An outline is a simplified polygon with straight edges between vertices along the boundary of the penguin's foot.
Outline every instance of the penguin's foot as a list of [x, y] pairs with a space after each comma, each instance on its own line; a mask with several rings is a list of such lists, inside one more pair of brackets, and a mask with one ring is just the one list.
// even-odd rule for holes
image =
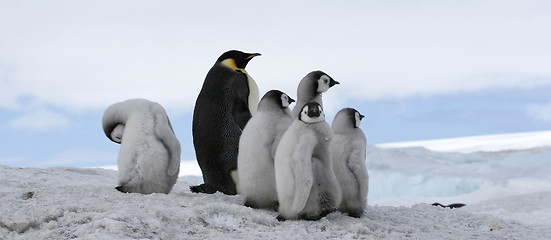
[[333, 212], [337, 211], [337, 209], [336, 208], [333, 208], [329, 209], [325, 209], [320, 213], [319, 218], [320, 219], [324, 217]]
[[251, 200], [247, 198], [246, 199], [244, 203], [244, 206], [256, 209], [268, 209], [273, 210], [277, 212], [278, 211], [279, 203], [278, 201], [274, 201], [270, 204], [259, 204], [254, 201]]
[[281, 215], [278, 215], [276, 218], [279, 222], [286, 221], [286, 218]]
[[224, 186], [217, 190], [227, 195], [237, 195], [237, 192], [235, 186]]
[[251, 201], [248, 199], [246, 199], [244, 205], [245, 207], [254, 208], [258, 208], [256, 204], [252, 201]]
[[190, 190], [195, 193], [200, 193], [213, 194], [218, 191], [219, 191], [227, 195], [236, 195], [237, 193], [235, 187], [236, 186], [220, 186], [209, 183], [203, 183], [203, 184], [195, 186], [190, 186]]
[[299, 216], [299, 219], [302, 219], [311, 221], [315, 221], [319, 220], [325, 216], [326, 214], [324, 216], [320, 215], [311, 215], [303, 214]]
[[213, 185], [205, 183], [203, 183], [203, 184], [195, 186], [190, 186], [190, 191], [196, 193], [200, 193], [213, 194], [218, 190]]
[[355, 218], [360, 218], [364, 214], [363, 210], [359, 209], [355, 209], [357, 210], [350, 210], [347, 212], [348, 216]]
[[123, 193], [127, 193], [129, 192], [128, 189], [124, 186], [117, 186], [115, 189]]

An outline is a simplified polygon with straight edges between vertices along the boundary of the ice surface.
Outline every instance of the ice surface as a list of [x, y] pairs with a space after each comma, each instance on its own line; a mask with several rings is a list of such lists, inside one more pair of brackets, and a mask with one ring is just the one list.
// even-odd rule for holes
[[[541, 182], [542, 187], [551, 190], [551, 178], [551, 147], [544, 147], [521, 150], [509, 150], [498, 152], [478, 152], [469, 154], [433, 152], [423, 148], [383, 149], [372, 147], [368, 149], [367, 164], [370, 175], [370, 183], [369, 198], [370, 202], [406, 197], [426, 197], [437, 198], [454, 196], [471, 193], [478, 190], [512, 186], [516, 182]], [[519, 186], [518, 192], [526, 193], [541, 190], [538, 188], [534, 189], [529, 186]]]
[[416, 147], [422, 146], [433, 151], [452, 152], [459, 152], [468, 153], [480, 151], [501, 151], [506, 149], [511, 150], [527, 149], [544, 146], [551, 146], [551, 131], [541, 131], [537, 132], [528, 132], [508, 134], [489, 135], [444, 139], [420, 141], [404, 142], [382, 144], [378, 144], [377, 147], [388, 148], [393, 148]]

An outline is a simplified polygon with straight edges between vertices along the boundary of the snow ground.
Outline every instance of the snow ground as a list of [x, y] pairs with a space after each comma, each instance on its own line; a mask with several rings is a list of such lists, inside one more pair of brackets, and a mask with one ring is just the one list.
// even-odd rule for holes
[[[369, 146], [367, 160], [370, 177], [369, 206], [364, 217], [355, 220], [336, 211], [318, 221], [295, 221], [277, 222], [275, 211], [251, 209], [243, 206], [243, 196], [227, 196], [219, 193], [211, 195], [190, 193], [189, 186], [201, 183], [200, 171], [195, 161], [182, 161], [180, 177], [171, 194], [124, 194], [115, 190], [118, 172], [109, 169], [57, 167], [53, 168], [20, 168], [0, 165], [0, 239], [248, 239], [550, 239], [551, 232], [551, 148], [542, 143], [536, 144], [527, 138], [524, 147], [512, 149], [510, 145], [494, 146], [495, 151], [466, 153], [452, 152], [435, 152], [419, 147], [412, 147], [393, 149]], [[466, 203], [465, 208], [449, 209], [431, 206], [434, 201], [444, 204]], [[471, 140], [484, 144], [479, 138]], [[536, 143], [540, 137], [533, 137]]]
[[370, 206], [365, 217], [355, 219], [336, 212], [318, 221], [294, 221], [278, 222], [274, 211], [253, 209], [242, 206], [243, 200], [242, 196], [227, 196], [219, 193], [212, 195], [189, 193], [188, 186], [202, 181], [199, 177], [183, 177], [170, 194], [123, 194], [114, 189], [118, 172], [102, 169], [85, 169], [60, 167], [43, 169], [29, 168], [17, 168], [0, 165], [1, 180], [0, 199], [0, 239], [68, 239], [72, 238], [91, 239], [356, 239], [476, 239], [544, 239], [551, 236], [551, 226], [549, 220], [551, 205], [551, 191], [495, 200], [458, 209], [446, 209], [425, 204], [417, 204], [410, 207]]

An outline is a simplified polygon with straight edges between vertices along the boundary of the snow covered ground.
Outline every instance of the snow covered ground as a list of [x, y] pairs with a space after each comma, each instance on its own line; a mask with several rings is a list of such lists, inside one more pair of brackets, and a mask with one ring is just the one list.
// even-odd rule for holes
[[[124, 194], [116, 191], [117, 172], [109, 169], [56, 167], [52, 168], [20, 168], [0, 165], [0, 239], [250, 239], [501, 239], [549, 239], [551, 235], [551, 148], [544, 143], [536, 143], [541, 136], [523, 140], [527, 147], [512, 148], [506, 144], [499, 147], [495, 144], [492, 152], [434, 152], [421, 147], [389, 148], [369, 147], [367, 160], [370, 177], [369, 206], [364, 217], [355, 219], [336, 212], [318, 221], [294, 221], [278, 222], [274, 211], [253, 209], [242, 206], [244, 199], [240, 196], [194, 194], [189, 191], [189, 185], [201, 183], [200, 172], [194, 161], [182, 161], [182, 175], [170, 194]], [[431, 206], [433, 202], [448, 204], [457, 202], [466, 203], [465, 208], [447, 209]], [[485, 143], [479, 138], [473, 138], [472, 142]]]

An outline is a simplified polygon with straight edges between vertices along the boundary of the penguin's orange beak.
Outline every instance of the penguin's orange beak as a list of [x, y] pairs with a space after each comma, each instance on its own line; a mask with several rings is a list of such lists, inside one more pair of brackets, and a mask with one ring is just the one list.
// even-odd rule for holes
[[250, 60], [251, 59], [256, 56], [261, 56], [261, 54], [259, 53], [251, 53], [253, 54], [249, 54], [249, 55], [246, 59]]

